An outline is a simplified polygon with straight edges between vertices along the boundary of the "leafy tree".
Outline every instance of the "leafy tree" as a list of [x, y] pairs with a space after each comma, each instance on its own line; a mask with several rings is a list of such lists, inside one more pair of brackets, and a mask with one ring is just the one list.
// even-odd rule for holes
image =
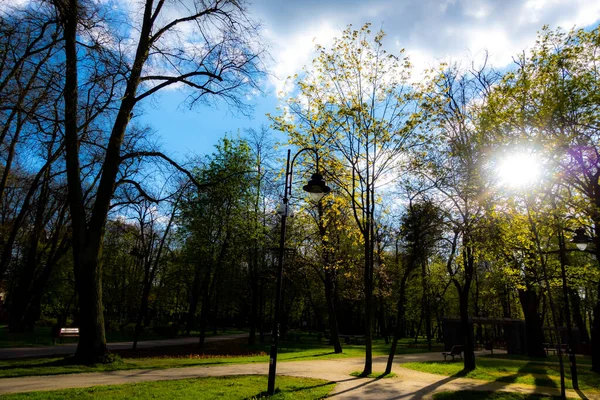
[[413, 202], [411, 198], [406, 212], [402, 218], [399, 235], [405, 247], [405, 266], [401, 277], [397, 310], [397, 319], [395, 331], [387, 363], [386, 373], [391, 373], [393, 362], [398, 340], [405, 328], [406, 310], [406, 285], [409, 278], [415, 271], [421, 269], [421, 274], [423, 290], [422, 299], [425, 309], [426, 334], [431, 347], [431, 331], [430, 320], [428, 276], [425, 272], [430, 259], [434, 254], [436, 246], [442, 235], [443, 223], [443, 217], [440, 209], [429, 199]]
[[441, 207], [445, 210], [453, 237], [447, 265], [449, 274], [459, 294], [461, 329], [464, 335], [464, 367], [467, 371], [475, 369], [474, 342], [473, 333], [469, 323], [469, 297], [476, 270], [476, 264], [481, 260], [478, 242], [485, 237], [485, 229], [482, 224], [485, 208], [486, 181], [482, 177], [486, 160], [484, 153], [487, 138], [484, 131], [480, 129], [479, 118], [482, 101], [496, 78], [496, 73], [487, 70], [484, 64], [481, 68], [465, 71], [457, 65], [449, 65], [442, 64], [438, 72], [422, 87], [424, 99], [423, 108], [427, 115], [428, 125], [437, 137], [431, 141], [431, 147], [422, 174], [431, 181], [442, 200]]
[[[492, 119], [489, 126], [510, 141], [519, 143], [524, 141], [537, 145], [539, 154], [544, 158], [545, 168], [554, 174], [549, 178], [567, 187], [568, 191], [555, 192], [562, 202], [568, 203], [575, 214], [584, 216], [593, 228], [596, 260], [600, 260], [600, 215], [598, 211], [600, 204], [600, 184], [598, 148], [598, 87], [599, 77], [597, 69], [600, 32], [598, 28], [592, 30], [552, 31], [546, 26], [540, 33], [536, 44], [529, 53], [521, 55], [516, 61], [516, 69], [505, 76], [502, 83], [493, 93], [490, 103]], [[600, 372], [600, 312], [600, 302], [595, 306], [592, 330], [592, 370]]]
[[372, 371], [372, 342], [375, 238], [376, 193], [394, 170], [401, 157], [414, 142], [416, 119], [414, 115], [415, 107], [408, 84], [410, 65], [407, 59], [388, 54], [383, 47], [384, 32], [373, 35], [367, 23], [357, 31], [348, 26], [339, 39], [335, 39], [330, 50], [317, 45], [317, 57], [303, 75], [295, 77], [295, 85], [298, 91], [297, 96], [286, 101], [287, 110], [282, 116], [275, 118], [275, 124], [278, 129], [288, 133], [294, 143], [313, 143], [323, 158], [330, 158], [331, 165], [337, 165], [331, 176], [348, 198], [355, 221], [361, 233], [364, 253], [364, 288], [366, 353], [363, 373], [369, 375]]
[[198, 304], [201, 304], [200, 317], [200, 344], [203, 344], [212, 299], [220, 279], [224, 279], [224, 269], [233, 262], [232, 256], [245, 232], [243, 222], [250, 203], [250, 188], [247, 177], [251, 169], [252, 161], [248, 144], [244, 141], [223, 139], [217, 147], [216, 151], [196, 173], [198, 181], [215, 182], [214, 184], [201, 190], [190, 190], [183, 199], [183, 210], [180, 221], [186, 234], [185, 251], [187, 258], [194, 266], [194, 272], [189, 306], [187, 331], [190, 332], [194, 326]]

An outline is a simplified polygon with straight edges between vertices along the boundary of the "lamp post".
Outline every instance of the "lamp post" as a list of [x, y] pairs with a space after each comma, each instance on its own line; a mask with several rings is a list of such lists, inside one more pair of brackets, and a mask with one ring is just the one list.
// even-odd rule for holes
[[[574, 230], [575, 234], [572, 239], [571, 242], [575, 244], [580, 251], [586, 251], [588, 244], [593, 240], [586, 233], [586, 229], [582, 227]], [[576, 366], [576, 360], [573, 348], [572, 347], [569, 355], [572, 375], [573, 387], [578, 390], [578, 378]], [[568, 323], [568, 330], [570, 343], [571, 347], [574, 345], [572, 332], [570, 322], [570, 317], [567, 313]], [[563, 267], [562, 274], [563, 272], [563, 284], [565, 292], [565, 296], [567, 296], [566, 285], [566, 274]]]
[[298, 155], [305, 151], [311, 151], [315, 154], [316, 164], [316, 171], [312, 176], [307, 185], [303, 186], [303, 190], [309, 193], [313, 200], [318, 201], [332, 190], [325, 183], [323, 176], [319, 173], [318, 160], [318, 152], [313, 148], [303, 148], [296, 153], [290, 162], [291, 151], [288, 149], [287, 158], [285, 180], [283, 201], [281, 213], [281, 230], [280, 234], [277, 273], [276, 284], [276, 294], [271, 346], [270, 351], [270, 358], [268, 382], [268, 387], [267, 391], [268, 395], [273, 395], [275, 388], [276, 368], [278, 347], [281, 299], [281, 293], [285, 244], [286, 224], [288, 213], [288, 202], [292, 192], [292, 179], [293, 165]]

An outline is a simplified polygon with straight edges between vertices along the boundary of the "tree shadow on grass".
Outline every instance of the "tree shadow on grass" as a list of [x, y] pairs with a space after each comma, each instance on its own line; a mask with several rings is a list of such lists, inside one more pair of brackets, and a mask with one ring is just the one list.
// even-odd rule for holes
[[496, 382], [509, 383], [516, 383], [519, 377], [528, 375], [532, 375], [534, 380], [534, 386], [539, 387], [557, 388], [558, 386], [548, 373], [548, 368], [552, 369], [553, 365], [530, 361], [522, 365], [517, 372], [511, 375], [501, 376], [494, 380]]
[[69, 357], [64, 358], [56, 360], [56, 359], [49, 360], [41, 359], [37, 362], [28, 362], [29, 360], [20, 360], [9, 365], [0, 366], [0, 371], [8, 371], [18, 369], [31, 369], [47, 367], [52, 367], [71, 366], [78, 365]]
[[[301, 387], [294, 389], [289, 389], [284, 392], [288, 393], [292, 393], [301, 392], [305, 390], [310, 390], [318, 388], [336, 384], [336, 382], [329, 381], [331, 382], [326, 382], [321, 384], [305, 387]], [[244, 400], [265, 399], [269, 397], [268, 392], [266, 391], [262, 391], [258, 393], [258, 394], [244, 398]], [[281, 391], [279, 388], [275, 388], [274, 395], [281, 393]]]

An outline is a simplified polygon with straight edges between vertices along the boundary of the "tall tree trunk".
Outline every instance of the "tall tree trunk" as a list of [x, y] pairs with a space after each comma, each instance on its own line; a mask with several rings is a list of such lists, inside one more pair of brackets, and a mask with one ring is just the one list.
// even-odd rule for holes
[[100, 242], [97, 240], [84, 246], [78, 251], [76, 265], [79, 266], [75, 275], [75, 279], [78, 296], [78, 319], [80, 326], [80, 336], [76, 352], [75, 359], [84, 364], [89, 364], [105, 361], [105, 357], [108, 352], [106, 345], [102, 295], [102, 281], [101, 266], [98, 259]]
[[194, 277], [191, 288], [188, 308], [186, 330], [186, 334], [190, 335], [192, 330], [195, 328], [197, 307], [200, 300], [200, 265], [196, 265], [194, 272]]
[[[257, 273], [256, 270], [252, 272], [251, 280], [251, 303], [250, 326], [250, 330], [248, 340], [248, 345], [254, 345], [256, 342], [256, 332], [258, 316], [258, 304], [259, 298]], [[257, 263], [256, 258], [252, 262]], [[255, 270], [258, 265], [254, 265]]]
[[469, 297], [471, 284], [473, 279], [474, 267], [473, 249], [471, 247], [471, 240], [466, 232], [463, 236], [463, 255], [464, 277], [464, 283], [462, 287], [456, 283], [459, 293], [459, 299], [460, 321], [463, 338], [464, 366], [464, 371], [471, 371], [476, 368], [476, 364], [474, 350], [474, 343], [473, 330], [469, 320]]
[[460, 320], [461, 330], [464, 339], [463, 343], [464, 361], [464, 371], [471, 371], [475, 369], [476, 365], [474, 351], [473, 328], [469, 322], [468, 303], [469, 292], [463, 289], [459, 296]]
[[403, 336], [403, 333], [406, 328], [405, 323], [405, 313], [406, 297], [405, 293], [406, 289], [406, 284], [410, 274], [411, 270], [407, 268], [401, 280], [399, 294], [399, 298], [397, 306], [397, 312], [396, 325], [394, 330], [394, 334], [390, 350], [386, 367], [385, 374], [391, 374], [393, 362], [397, 348], [398, 339]]
[[335, 310], [335, 284], [334, 279], [333, 272], [328, 270], [329, 271], [325, 271], [325, 290], [328, 313], [329, 324], [331, 339], [331, 344], [333, 345], [335, 354], [342, 353], [342, 348], [339, 336], [337, 316]]
[[[594, 308], [594, 318], [592, 324], [592, 332], [591, 336], [592, 350], [592, 366], [591, 370], [597, 373], [600, 373], [600, 284], [599, 282], [597, 291], [598, 297], [596, 304]], [[598, 246], [598, 244], [595, 245]]]
[[145, 269], [141, 302], [139, 311], [136, 320], [136, 324], [134, 329], [133, 344], [133, 350], [137, 349], [137, 345], [141, 331], [142, 324], [147, 314], [148, 310], [149, 297], [151, 286], [152, 280], [150, 276], [150, 267], [146, 267]]
[[544, 337], [542, 327], [542, 321], [540, 318], [538, 311], [538, 301], [536, 292], [531, 288], [518, 290], [519, 298], [522, 306], [525, 319], [525, 328], [527, 340], [527, 355], [531, 357], [538, 357], [545, 358], [546, 354], [543, 343], [544, 343]]
[[589, 343], [590, 337], [582, 314], [581, 309], [581, 299], [579, 295], [575, 289], [569, 288], [569, 297], [571, 301], [573, 319], [580, 333], [581, 342], [585, 343]]

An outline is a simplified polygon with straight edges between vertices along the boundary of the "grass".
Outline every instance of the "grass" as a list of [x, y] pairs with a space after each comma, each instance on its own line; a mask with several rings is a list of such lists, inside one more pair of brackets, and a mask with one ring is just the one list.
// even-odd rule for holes
[[433, 397], [436, 400], [510, 400], [528, 400], [551, 399], [560, 399], [560, 397], [552, 396], [554, 397], [531, 394], [525, 394], [510, 392], [496, 392], [474, 391], [457, 391], [455, 392], [442, 392], [434, 394]]
[[[47, 375], [141, 369], [155, 369], [198, 366], [207, 366], [249, 363], [268, 363], [269, 344], [265, 343], [253, 346], [242, 345], [242, 350], [248, 355], [236, 355], [232, 341], [227, 341], [223, 351], [213, 354], [198, 354], [198, 349], [194, 347], [184, 348], [187, 352], [175, 357], [159, 353], [157, 348], [154, 356], [143, 357], [123, 355], [121, 360], [111, 364], [100, 364], [88, 366], [73, 364], [70, 358], [59, 357], [0, 361], [0, 378], [24, 376]], [[280, 342], [278, 362], [292, 361], [364, 357], [364, 346], [358, 345], [344, 345], [342, 354], [335, 354], [330, 345], [318, 341], [314, 335], [301, 335], [301, 342], [285, 341]], [[408, 340], [399, 341], [397, 354], [405, 354], [425, 351], [422, 342], [414, 344], [414, 340]], [[373, 355], [386, 355], [389, 348], [382, 339], [376, 339], [373, 344]], [[207, 344], [207, 349], [213, 344]], [[439, 347], [434, 350], [439, 351]]]
[[[437, 361], [402, 364], [403, 367], [430, 373], [459, 377], [465, 377], [483, 380], [510, 383], [519, 383], [538, 386], [553, 387], [560, 387], [560, 371], [558, 362], [541, 360], [519, 359], [480, 357], [477, 360], [477, 369], [466, 374], [462, 371], [463, 367], [462, 362], [451, 362]], [[578, 365], [579, 388], [586, 390], [592, 389], [597, 391], [600, 386], [600, 375], [589, 371], [589, 365], [587, 361]], [[567, 388], [572, 388], [569, 364], [565, 359], [565, 384]]]
[[392, 378], [397, 377], [397, 374], [393, 373], [386, 374], [383, 372], [374, 372], [366, 376], [363, 375], [361, 371], [355, 371], [350, 373], [351, 377], [352, 376], [364, 378], [370, 378], [381, 379]]
[[[0, 326], [0, 348], [17, 347], [51, 346], [53, 342], [51, 327], [36, 327], [34, 332], [12, 333], [8, 331], [8, 327], [4, 325], [5, 326]], [[72, 341], [77, 339], [65, 339], [65, 343]]]
[[[214, 398], [227, 399], [253, 399], [266, 397], [264, 391], [267, 386], [267, 376], [249, 375], [245, 376], [213, 377], [205, 378], [138, 383], [121, 385], [102, 386], [54, 391], [34, 392], [5, 395], [3, 399], [17, 400], [24, 399], [32, 400], [87, 399], [153, 399], [185, 400]], [[332, 382], [318, 379], [277, 376], [275, 395], [268, 398], [274, 400], [291, 399], [308, 400], [321, 399], [327, 396], [336, 385]]]

